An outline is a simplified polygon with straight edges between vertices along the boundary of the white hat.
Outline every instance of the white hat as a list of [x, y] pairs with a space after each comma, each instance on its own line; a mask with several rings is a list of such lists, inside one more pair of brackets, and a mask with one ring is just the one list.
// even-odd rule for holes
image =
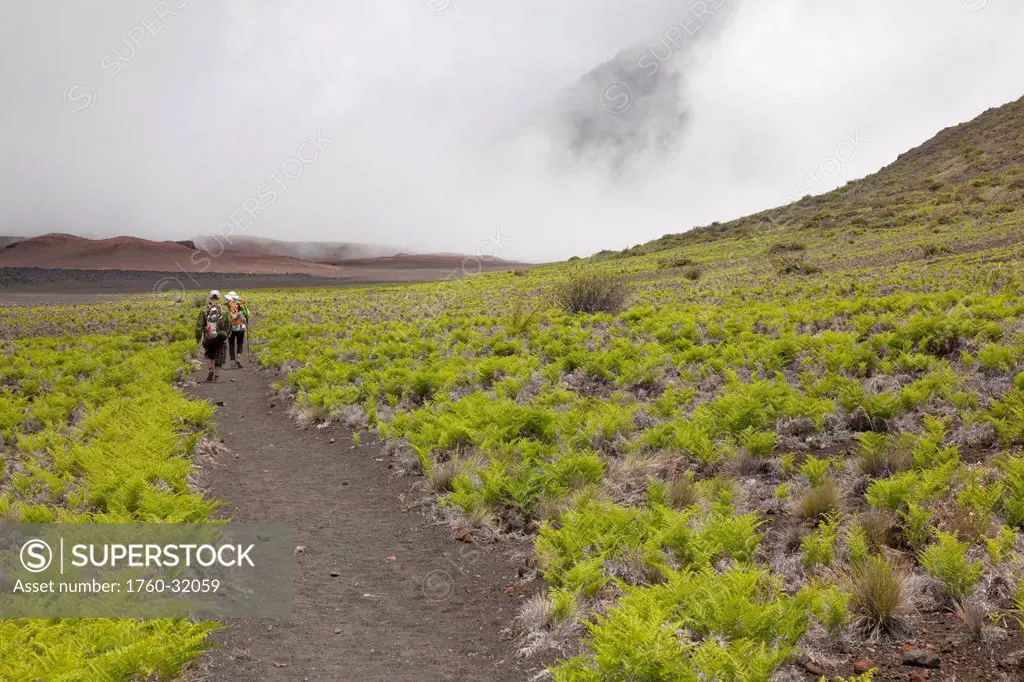
[[219, 298], [220, 294], [218, 290], [215, 289], [210, 291], [209, 297], [212, 298]]
[[232, 291], [227, 294], [227, 299], [232, 300], [232, 299], [236, 299], [238, 298], [238, 294], [236, 292]]

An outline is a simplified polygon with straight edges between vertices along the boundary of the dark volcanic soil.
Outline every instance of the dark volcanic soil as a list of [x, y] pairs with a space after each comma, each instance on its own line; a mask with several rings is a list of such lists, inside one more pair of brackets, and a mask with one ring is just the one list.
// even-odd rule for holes
[[268, 390], [269, 375], [258, 371], [224, 369], [218, 384], [201, 383], [188, 391], [196, 397], [225, 403], [216, 412], [219, 434], [228, 450], [204, 476], [211, 496], [225, 501], [224, 514], [242, 522], [275, 522], [293, 525], [295, 545], [305, 547], [294, 556], [295, 601], [294, 622], [238, 621], [213, 637], [220, 646], [204, 657], [190, 674], [199, 680], [298, 680], [407, 681], [474, 680], [499, 682], [529, 679], [541, 665], [515, 657], [513, 642], [500, 632], [512, 623], [518, 607], [534, 587], [517, 585], [518, 555], [529, 548], [508, 542], [487, 546], [454, 542], [449, 531], [415, 510], [404, 510], [400, 497], [410, 488], [411, 478], [394, 476], [391, 459], [373, 442], [353, 449], [350, 432], [340, 427], [300, 429], [285, 413], [288, 406]]
[[41, 268], [29, 267], [0, 267], [0, 291], [5, 293], [44, 294], [73, 294], [90, 293], [123, 294], [158, 292], [166, 293], [207, 291], [211, 289], [236, 289], [320, 287], [423, 282], [435, 281], [475, 274], [480, 270], [487, 271], [510, 269], [491, 262], [464, 272], [462, 266], [438, 263], [432, 266], [384, 265], [365, 266], [347, 269], [349, 274], [341, 277], [318, 277], [300, 274], [286, 275], [164, 272]]

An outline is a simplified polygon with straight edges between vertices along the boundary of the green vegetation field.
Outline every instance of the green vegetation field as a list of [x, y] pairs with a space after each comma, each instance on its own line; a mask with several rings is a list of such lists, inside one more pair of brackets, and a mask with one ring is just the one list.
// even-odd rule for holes
[[[555, 680], [766, 680], [802, 648], [826, 648], [838, 642], [914, 636], [917, 611], [944, 609], [958, 613], [966, 631], [1020, 638], [1024, 566], [1024, 143], [1024, 99], [941, 135], [874, 176], [776, 211], [566, 263], [420, 286], [251, 292], [248, 298], [260, 315], [260, 363], [278, 371], [302, 421], [337, 421], [376, 431], [401, 452], [461, 528], [481, 538], [509, 532], [530, 535], [549, 590], [525, 606], [518, 624], [525, 647], [565, 652], [553, 669]], [[209, 406], [187, 401], [173, 388], [191, 353], [191, 309], [149, 299], [134, 306], [0, 310], [0, 424], [4, 459], [0, 506], [6, 520], [203, 521], [214, 504], [189, 490], [187, 459], [211, 414]], [[68, 679], [126, 679], [173, 672], [200, 649], [210, 625], [173, 621], [0, 621], [0, 678], [16, 679], [30, 665]], [[574, 312], [565, 302], [590, 289], [608, 311]]]
[[[188, 356], [192, 351], [192, 311], [170, 300], [146, 300], [127, 305], [121, 303], [78, 307], [0, 308], [0, 455], [0, 519], [6, 523], [205, 522], [216, 505], [190, 488], [191, 456], [213, 413], [212, 405], [188, 400], [173, 386], [190, 370]], [[174, 620], [0, 619], [0, 680], [122, 680], [171, 677], [202, 650], [213, 624]]]
[[[1023, 100], [941, 135], [878, 174], [821, 197], [725, 225], [714, 225], [627, 250], [516, 273], [484, 274], [453, 283], [358, 290], [268, 293], [259, 300], [269, 338], [260, 361], [285, 373], [281, 385], [295, 395], [300, 419], [365, 424], [396, 444], [465, 528], [531, 534], [550, 590], [524, 610], [520, 624], [535, 647], [583, 638], [581, 650], [555, 667], [555, 680], [765, 680], [802, 646], [823, 646], [842, 637], [889, 638], [913, 635], [916, 610], [957, 609], [967, 630], [1019, 632], [1024, 512], [1024, 151]], [[571, 313], [559, 300], [590, 287], [610, 295], [609, 312]]]

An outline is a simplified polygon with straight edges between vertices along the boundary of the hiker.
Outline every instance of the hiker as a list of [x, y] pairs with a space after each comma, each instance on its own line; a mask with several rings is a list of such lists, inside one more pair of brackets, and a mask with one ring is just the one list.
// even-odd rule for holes
[[216, 381], [219, 377], [218, 369], [224, 365], [226, 340], [229, 336], [230, 326], [227, 316], [221, 304], [219, 291], [211, 289], [208, 304], [201, 310], [196, 327], [196, 341], [203, 345], [208, 368], [207, 382]]
[[228, 348], [230, 359], [236, 368], [241, 369], [242, 365], [240, 361], [243, 351], [245, 340], [245, 336], [249, 320], [249, 312], [244, 302], [236, 292], [232, 291], [227, 294], [228, 306], [228, 314], [231, 329], [228, 339]]

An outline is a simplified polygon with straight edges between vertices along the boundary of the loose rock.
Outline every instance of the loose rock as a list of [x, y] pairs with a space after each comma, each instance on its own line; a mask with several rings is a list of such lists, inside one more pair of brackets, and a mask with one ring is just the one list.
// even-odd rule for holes
[[857, 661], [854, 665], [854, 672], [858, 674], [863, 674], [875, 667], [875, 663], [869, 659], [862, 659]]
[[940, 657], [934, 652], [923, 649], [915, 649], [906, 651], [902, 655], [902, 660], [903, 664], [913, 666], [929, 668], [940, 668]]
[[808, 659], [803, 662], [802, 665], [807, 672], [813, 675], [825, 675], [825, 670], [819, 665], [813, 661]]

